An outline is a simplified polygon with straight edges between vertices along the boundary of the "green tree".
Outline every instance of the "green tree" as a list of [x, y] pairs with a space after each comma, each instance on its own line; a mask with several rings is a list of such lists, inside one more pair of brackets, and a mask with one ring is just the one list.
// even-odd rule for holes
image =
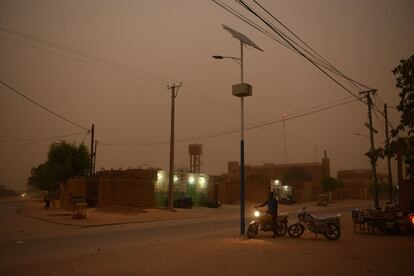
[[403, 153], [405, 158], [405, 164], [407, 168], [407, 176], [414, 179], [414, 140], [412, 136], [414, 132], [414, 55], [413, 55], [406, 60], [401, 60], [399, 65], [392, 70], [393, 73], [396, 77], [396, 87], [400, 89], [400, 102], [397, 106], [397, 109], [401, 114], [399, 125], [394, 128], [391, 132], [393, 140], [390, 147], [386, 150], [386, 154], [392, 155], [399, 151]]
[[59, 188], [58, 173], [57, 175], [56, 167], [53, 163], [45, 162], [31, 169], [31, 174], [28, 180], [28, 184], [41, 190], [47, 191], [49, 200], [55, 197], [56, 192]]
[[56, 193], [59, 188], [61, 183], [65, 185], [70, 178], [77, 177], [85, 177], [90, 168], [90, 155], [87, 148], [84, 144], [77, 145], [68, 143], [64, 141], [52, 143], [49, 148], [47, 161], [37, 166], [32, 168], [30, 177], [28, 179], [28, 184], [48, 192], [48, 196], [50, 200], [54, 200]]
[[323, 190], [328, 193], [328, 199], [330, 199], [331, 195], [332, 192], [336, 189], [343, 186], [342, 182], [341, 181], [336, 179], [337, 178], [330, 177], [326, 177], [321, 180], [321, 185]]
[[88, 150], [84, 144], [77, 145], [68, 143], [64, 141], [57, 143], [52, 143], [49, 150], [48, 155], [48, 162], [56, 165], [55, 169], [58, 173], [58, 180], [64, 184], [71, 178], [76, 177], [86, 177], [90, 167], [90, 156]]

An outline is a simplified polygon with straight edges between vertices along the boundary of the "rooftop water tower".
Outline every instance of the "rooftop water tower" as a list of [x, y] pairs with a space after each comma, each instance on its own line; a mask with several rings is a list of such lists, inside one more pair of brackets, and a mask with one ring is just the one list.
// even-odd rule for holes
[[195, 173], [200, 173], [201, 167], [201, 163], [202, 145], [200, 144], [191, 144], [189, 145], [190, 163], [190, 172]]

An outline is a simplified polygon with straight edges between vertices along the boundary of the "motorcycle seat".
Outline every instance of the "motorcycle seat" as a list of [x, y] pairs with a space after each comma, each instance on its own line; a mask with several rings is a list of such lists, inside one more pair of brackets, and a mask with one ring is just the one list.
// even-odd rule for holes
[[322, 221], [327, 221], [341, 219], [339, 218], [343, 215], [341, 214], [332, 215], [322, 216], [316, 216], [312, 214], [312, 216], [315, 220]]

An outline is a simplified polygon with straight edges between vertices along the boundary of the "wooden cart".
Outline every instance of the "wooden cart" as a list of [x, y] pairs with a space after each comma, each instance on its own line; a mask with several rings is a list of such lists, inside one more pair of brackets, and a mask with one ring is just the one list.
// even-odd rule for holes
[[388, 210], [386, 211], [370, 209], [353, 209], [352, 212], [352, 217], [354, 224], [354, 232], [360, 232], [373, 233], [378, 235], [393, 234], [397, 234], [401, 232], [406, 232], [407, 218], [401, 214], [403, 213], [393, 210]]

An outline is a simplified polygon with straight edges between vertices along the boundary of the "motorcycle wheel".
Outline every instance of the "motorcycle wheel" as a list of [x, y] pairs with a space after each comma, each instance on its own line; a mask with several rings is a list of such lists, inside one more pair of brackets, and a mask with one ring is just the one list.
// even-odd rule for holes
[[276, 228], [276, 233], [278, 236], [282, 236], [286, 235], [286, 234], [288, 231], [288, 227], [286, 222], [278, 222]]
[[325, 228], [324, 236], [329, 240], [337, 240], [340, 238], [341, 234], [341, 232], [339, 226], [335, 224], [329, 223], [328, 223]]
[[296, 223], [289, 226], [288, 231], [289, 236], [294, 238], [298, 238], [303, 234], [304, 230], [304, 229], [303, 225], [299, 224], [300, 223]]
[[258, 224], [256, 223], [252, 223], [254, 224], [250, 224], [247, 231], [247, 237], [250, 239], [255, 237], [258, 233]]

